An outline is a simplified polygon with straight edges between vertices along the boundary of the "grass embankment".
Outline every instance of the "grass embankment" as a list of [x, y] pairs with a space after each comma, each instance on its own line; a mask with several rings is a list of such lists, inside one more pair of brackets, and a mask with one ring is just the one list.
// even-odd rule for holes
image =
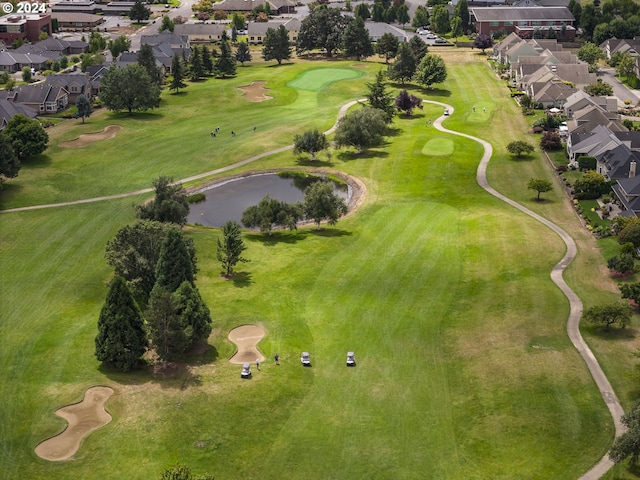
[[[215, 256], [217, 229], [188, 229], [198, 246], [198, 286], [215, 319], [210, 351], [169, 379], [143, 373], [117, 374], [101, 368], [93, 356], [93, 340], [110, 273], [103, 259], [105, 242], [133, 217], [132, 203], [142, 197], [63, 208], [0, 215], [3, 282], [0, 363], [2, 461], [4, 478], [153, 478], [177, 460], [221, 478], [485, 478], [571, 478], [579, 476], [604, 453], [613, 433], [608, 413], [586, 369], [565, 335], [567, 302], [549, 280], [549, 270], [561, 257], [565, 248], [554, 233], [483, 192], [474, 180], [481, 149], [477, 143], [438, 132], [426, 122], [441, 114], [441, 108], [427, 105], [410, 119], [397, 119], [388, 144], [360, 156], [345, 150], [317, 163], [358, 176], [367, 184], [368, 197], [360, 211], [332, 228], [278, 233], [272, 238], [246, 233], [248, 263], [234, 282], [222, 280]], [[329, 128], [341, 103], [363, 96], [378, 64], [309, 62], [275, 68], [266, 64], [240, 70], [241, 78], [192, 84], [182, 95], [165, 95], [160, 111], [131, 117], [98, 113], [85, 126], [71, 121], [53, 129], [49, 155], [26, 167], [0, 198], [2, 208], [104, 195], [145, 188], [159, 174], [182, 179], [291, 142], [293, 135], [311, 127]], [[580, 228], [558, 188], [539, 205], [525, 188], [529, 177], [551, 176], [540, 161], [514, 162], [506, 153], [506, 143], [523, 136], [527, 126], [501, 85], [476, 55], [449, 53], [450, 76], [444, 89], [413, 93], [450, 103], [457, 109], [445, 126], [489, 139], [497, 150], [489, 172], [495, 186], [553, 219]], [[106, 383], [117, 391], [107, 404], [114, 422], [88, 436], [73, 461], [56, 464], [38, 459], [32, 451], [37, 443], [65, 426], [53, 413], [57, 407], [79, 400], [87, 386]], [[282, 365], [265, 362], [251, 381], [240, 381], [238, 368], [225, 362], [234, 350], [226, 335], [231, 328], [250, 321], [264, 324], [268, 334], [259, 346], [269, 359], [278, 351]], [[287, 87], [313, 68], [353, 68], [363, 77], [331, 83], [317, 92]], [[576, 234], [588, 247], [568, 274], [578, 290], [594, 297], [591, 277], [599, 256], [586, 232]], [[115, 139], [68, 151], [56, 144], [115, 123], [125, 126]], [[265, 79], [275, 100], [254, 104], [244, 101], [236, 87]], [[295, 164], [296, 158], [289, 151], [246, 166], [245, 170]], [[301, 350], [310, 350], [314, 367], [304, 370], [297, 359]], [[343, 360], [348, 349], [356, 352], [358, 367], [347, 370]], [[223, 125], [222, 135], [212, 141], [209, 131]], [[199, 374], [201, 385], [189, 380]]]

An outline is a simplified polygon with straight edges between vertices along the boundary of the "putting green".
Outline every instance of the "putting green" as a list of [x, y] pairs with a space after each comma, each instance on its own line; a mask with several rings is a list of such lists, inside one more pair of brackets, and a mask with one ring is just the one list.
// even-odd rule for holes
[[339, 68], [318, 68], [303, 73], [287, 84], [287, 86], [300, 90], [312, 91], [317, 92], [334, 82], [342, 80], [356, 78], [362, 76], [364, 73], [353, 69]]
[[454, 150], [454, 141], [448, 138], [437, 137], [428, 141], [423, 147], [421, 151], [422, 154], [433, 156], [447, 156], [452, 154]]

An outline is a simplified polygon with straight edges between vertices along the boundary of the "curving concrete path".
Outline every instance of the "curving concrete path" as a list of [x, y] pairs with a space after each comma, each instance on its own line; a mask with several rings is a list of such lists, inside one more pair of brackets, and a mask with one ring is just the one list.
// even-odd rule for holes
[[[551, 272], [551, 279], [556, 284], [569, 300], [570, 312], [567, 324], [567, 333], [573, 344], [585, 362], [611, 414], [614, 424], [616, 437], [622, 434], [626, 429], [620, 420], [624, 411], [612, 387], [595, 357], [581, 335], [579, 329], [579, 322], [582, 314], [583, 306], [579, 298], [566, 283], [563, 278], [563, 272], [576, 256], [577, 252], [577, 247], [571, 236], [557, 225], [500, 193], [491, 187], [487, 181], [486, 172], [493, 150], [491, 144], [479, 138], [444, 128], [441, 123], [448, 117], [443, 115], [433, 122], [434, 127], [440, 131], [464, 137], [480, 143], [485, 149], [477, 170], [477, 181], [479, 185], [492, 195], [540, 222], [555, 232], [565, 243], [567, 250], [563, 258], [553, 268]], [[591, 470], [581, 476], [579, 480], [597, 480], [614, 465], [607, 453]], [[434, 104], [450, 109], [448, 113], [453, 114], [454, 110], [452, 106], [440, 102], [430, 101], [424, 102]]]
[[[558, 286], [568, 299], [570, 304], [570, 312], [567, 324], [567, 333], [573, 344], [584, 360], [613, 418], [616, 437], [622, 434], [626, 429], [620, 420], [624, 412], [614, 391], [595, 357], [582, 337], [579, 330], [579, 323], [583, 308], [581, 301], [565, 282], [562, 275], [566, 268], [576, 256], [577, 247], [571, 236], [557, 225], [498, 192], [489, 185], [486, 176], [487, 167], [493, 152], [491, 144], [479, 138], [444, 128], [441, 123], [448, 117], [442, 115], [433, 122], [434, 127], [440, 131], [467, 138], [480, 143], [485, 149], [477, 170], [477, 181], [487, 192], [542, 223], [559, 235], [565, 243], [567, 250], [564, 256], [551, 272], [551, 279]], [[74, 205], [121, 198], [152, 192], [152, 187], [132, 192], [59, 203], [22, 207], [0, 211], [0, 213], [6, 213]], [[230, 165], [182, 179], [177, 182], [182, 183], [200, 179], [234, 169], [270, 155], [293, 149], [293, 145], [288, 145], [283, 147], [262, 153]], [[614, 465], [606, 454], [591, 470], [582, 475], [579, 480], [597, 480]], [[367, 99], [358, 99], [343, 105], [339, 110], [335, 124], [324, 133], [328, 135], [334, 132], [339, 121], [352, 106]], [[454, 108], [450, 105], [440, 102], [425, 100], [424, 102], [442, 106], [449, 109], [450, 115], [454, 113]]]

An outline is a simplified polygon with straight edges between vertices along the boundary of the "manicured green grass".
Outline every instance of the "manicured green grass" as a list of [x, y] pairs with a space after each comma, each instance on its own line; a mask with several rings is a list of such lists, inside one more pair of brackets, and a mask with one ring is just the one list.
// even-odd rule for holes
[[592, 226], [608, 225], [611, 221], [603, 219], [596, 213], [595, 209], [599, 207], [597, 200], [582, 200], [579, 202], [583, 209], [583, 214], [584, 216]]
[[455, 145], [452, 139], [448, 138], [432, 138], [424, 145], [421, 151], [424, 155], [437, 156], [448, 156], [452, 154], [454, 150]]
[[300, 90], [305, 90], [314, 92], [318, 92], [331, 83], [346, 79], [351, 79], [359, 77], [363, 74], [353, 69], [341, 68], [317, 68], [319, 69], [308, 70], [287, 84], [289, 87]]
[[[222, 279], [215, 253], [218, 229], [187, 229], [198, 247], [198, 286], [215, 319], [210, 350], [167, 379], [141, 371], [122, 375], [101, 367], [92, 355], [96, 324], [111, 273], [103, 258], [105, 242], [134, 217], [132, 204], [148, 196], [62, 208], [0, 215], [0, 262], [3, 298], [0, 319], [2, 478], [157, 478], [162, 469], [179, 461], [223, 479], [330, 478], [577, 478], [607, 451], [613, 432], [608, 412], [583, 363], [566, 336], [567, 301], [549, 280], [549, 270], [564, 254], [564, 246], [553, 232], [485, 193], [474, 180], [481, 149], [475, 142], [438, 132], [425, 122], [442, 114], [442, 108], [425, 104], [424, 111], [396, 120], [387, 144], [368, 152], [336, 151], [322, 165], [360, 177], [367, 186], [367, 200], [357, 213], [319, 232], [309, 227], [268, 237], [246, 232], [249, 259], [233, 282]], [[85, 126], [72, 120], [54, 129], [48, 154], [26, 167], [0, 198], [2, 208], [130, 191], [148, 186], [152, 177], [167, 173], [179, 178], [225, 165], [264, 150], [291, 143], [292, 135], [308, 127], [329, 128], [341, 103], [363, 96], [379, 64], [365, 63], [355, 70], [364, 76], [333, 82], [317, 93], [292, 89], [285, 85], [318, 68], [351, 70], [354, 62], [302, 63], [281, 66], [259, 65], [240, 70], [239, 79], [192, 84], [182, 95], [165, 95], [161, 110], [129, 117], [99, 113]], [[505, 150], [509, 141], [526, 137], [526, 123], [500, 83], [478, 57], [454, 52], [447, 58], [450, 76], [442, 91], [407, 86], [416, 96], [451, 103], [456, 110], [444, 125], [491, 140], [496, 152], [488, 174], [493, 185], [531, 208], [574, 229], [582, 251], [567, 276], [582, 296], [595, 300], [614, 296], [610, 285], [593, 280], [600, 256], [557, 188], [545, 195], [545, 202], [533, 202], [525, 186], [529, 178], [554, 178], [541, 160], [514, 162]], [[32, 450], [38, 442], [65, 428], [54, 409], [80, 399], [85, 389], [94, 384], [110, 384], [116, 392], [107, 404], [114, 422], [87, 437], [73, 462], [51, 463], [37, 458]], [[259, 346], [269, 359], [278, 351], [282, 365], [264, 362], [251, 381], [240, 381], [238, 366], [228, 364], [234, 346], [225, 337], [231, 328], [244, 323], [263, 323], [268, 333]], [[97, 142], [80, 153], [57, 147], [57, 143], [114, 123], [124, 125], [117, 142]], [[635, 387], [609, 340], [605, 366], [626, 400]], [[264, 79], [275, 99], [256, 104], [245, 101], [236, 87]], [[297, 159], [289, 151], [246, 166], [245, 170], [294, 165]], [[434, 140], [454, 147], [425, 155], [422, 148]], [[301, 350], [311, 351], [313, 367], [305, 370], [298, 362]], [[359, 366], [347, 370], [343, 361], [348, 350], [355, 351]], [[220, 124], [223, 135], [213, 144], [207, 133]], [[187, 382], [191, 375], [201, 375], [201, 386]], [[234, 140], [224, 132], [233, 128], [240, 133]], [[600, 347], [602, 340], [594, 332], [590, 340]]]

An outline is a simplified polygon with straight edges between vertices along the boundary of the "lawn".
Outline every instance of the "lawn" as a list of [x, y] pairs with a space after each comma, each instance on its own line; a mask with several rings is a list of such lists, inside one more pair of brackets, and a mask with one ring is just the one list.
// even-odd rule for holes
[[[341, 150], [316, 163], [360, 177], [367, 186], [367, 200], [357, 213], [319, 232], [309, 227], [268, 237], [246, 232], [248, 262], [235, 282], [222, 280], [215, 254], [218, 229], [186, 228], [198, 246], [198, 286], [215, 319], [209, 350], [165, 378], [141, 371], [123, 375], [101, 367], [92, 354], [96, 323], [111, 273], [103, 258], [106, 241], [134, 217], [132, 204], [145, 196], [73, 206], [0, 215], [0, 266], [2, 270], [0, 420], [2, 478], [157, 478], [164, 467], [179, 461], [222, 479], [330, 478], [553, 479], [577, 478], [596, 462], [609, 446], [614, 431], [606, 408], [583, 363], [566, 336], [567, 301], [549, 280], [549, 270], [564, 255], [564, 245], [550, 230], [486, 194], [474, 181], [481, 146], [467, 139], [445, 135], [426, 123], [440, 115], [443, 109], [426, 104], [423, 110], [396, 120], [387, 144], [362, 154]], [[73, 120], [51, 128], [51, 147], [45, 155], [26, 165], [0, 196], [1, 209], [145, 189], [158, 174], [181, 178], [211, 170], [291, 142], [293, 135], [306, 129], [331, 127], [340, 105], [363, 96], [379, 64], [314, 61], [275, 66], [264, 64], [241, 68], [237, 79], [192, 84], [180, 95], [165, 94], [160, 110], [128, 117], [99, 111], [85, 125]], [[545, 194], [545, 202], [532, 202], [527, 179], [555, 177], [539, 158], [515, 162], [505, 150], [508, 142], [528, 136], [526, 121], [481, 56], [448, 51], [449, 80], [437, 90], [408, 86], [415, 95], [452, 104], [456, 110], [444, 126], [488, 139], [496, 151], [488, 174], [495, 187], [575, 232], [581, 254], [566, 276], [587, 303], [614, 297], [614, 283], [599, 276], [602, 259], [592, 238], [582, 230], [560, 188]], [[116, 392], [107, 404], [114, 422], [88, 436], [72, 462], [51, 463], [37, 458], [32, 450], [39, 442], [63, 429], [65, 423], [54, 415], [55, 408], [80, 400], [86, 387], [109, 384]], [[234, 350], [226, 336], [231, 327], [260, 322], [268, 333], [259, 346], [269, 359], [279, 352], [281, 366], [265, 361], [251, 381], [240, 381], [239, 368], [226, 362]], [[591, 331], [590, 342], [601, 349], [615, 389], [627, 403], [637, 389], [629, 371], [630, 360], [616, 361], [617, 344]], [[124, 126], [116, 138], [71, 151], [57, 144], [114, 124]], [[290, 87], [332, 70], [353, 70], [358, 76], [337, 78], [314, 91]], [[274, 100], [248, 103], [237, 87], [264, 79]], [[299, 163], [290, 151], [242, 167], [247, 171]], [[298, 354], [311, 351], [313, 368], [301, 368]], [[359, 366], [347, 370], [343, 357], [353, 350]], [[210, 139], [210, 129], [222, 124], [220, 138]]]

